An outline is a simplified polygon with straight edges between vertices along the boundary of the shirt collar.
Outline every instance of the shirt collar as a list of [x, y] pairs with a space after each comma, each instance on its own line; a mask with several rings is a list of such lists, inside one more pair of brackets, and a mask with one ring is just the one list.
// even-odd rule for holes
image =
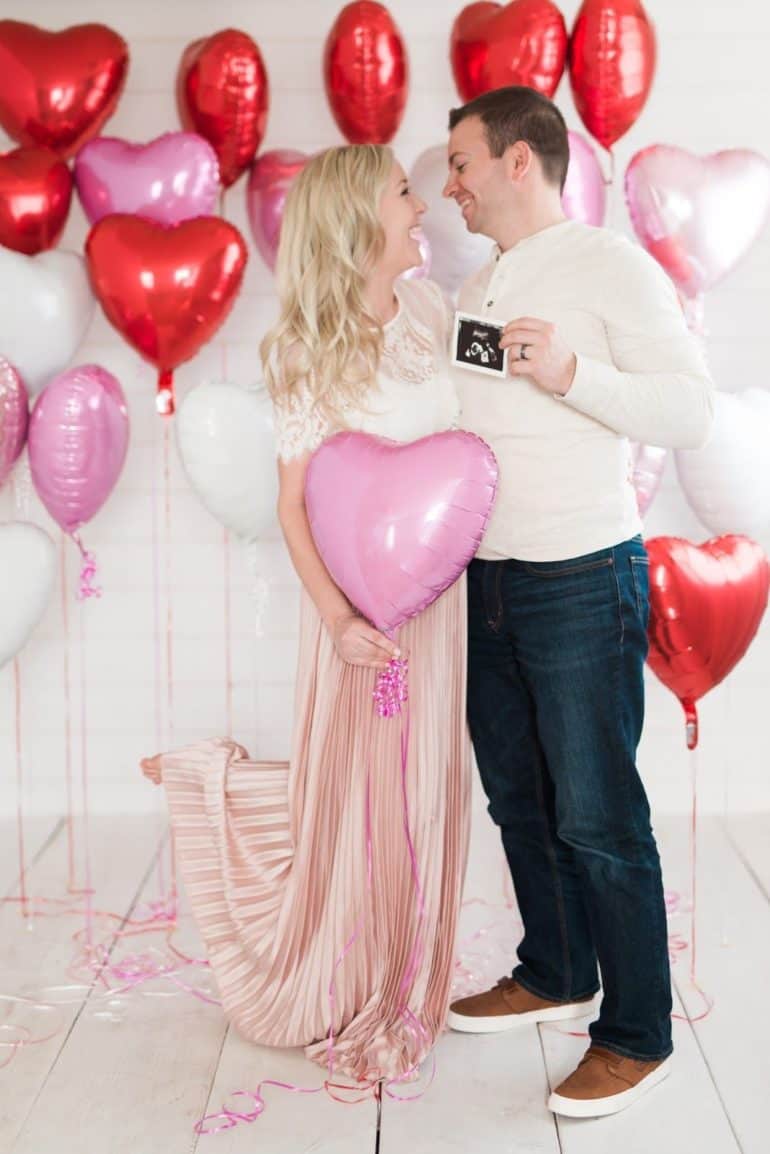
[[518, 255], [522, 250], [535, 243], [550, 242], [562, 232], [565, 228], [574, 224], [573, 220], [566, 218], [526, 236], [521, 238], [516, 244], [504, 252], [497, 243], [494, 244], [492, 254], [493, 258], [496, 263], [502, 258], [509, 258], [514, 254]]

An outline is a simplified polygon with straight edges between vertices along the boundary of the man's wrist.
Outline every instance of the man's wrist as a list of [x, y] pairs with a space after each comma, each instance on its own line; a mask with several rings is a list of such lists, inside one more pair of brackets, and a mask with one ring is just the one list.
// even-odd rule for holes
[[558, 390], [558, 395], [563, 397], [567, 395], [574, 381], [577, 368], [577, 358], [573, 352], [564, 375], [563, 383]]

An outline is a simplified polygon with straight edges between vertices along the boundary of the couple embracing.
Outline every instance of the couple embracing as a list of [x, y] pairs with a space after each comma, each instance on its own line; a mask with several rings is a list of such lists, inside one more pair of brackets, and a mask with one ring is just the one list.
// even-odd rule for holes
[[[648, 601], [647, 562], [629, 467], [629, 441], [693, 449], [706, 441], [712, 420], [713, 390], [699, 347], [687, 330], [673, 286], [647, 253], [616, 234], [566, 219], [560, 201], [569, 158], [566, 125], [555, 105], [531, 89], [515, 87], [493, 91], [450, 113], [447, 186], [469, 230], [494, 242], [489, 260], [460, 289], [459, 311], [500, 322], [508, 372], [498, 379], [449, 365], [453, 313], [435, 283], [400, 278], [421, 260], [415, 232], [426, 209], [389, 149], [369, 144], [330, 149], [311, 160], [292, 186], [284, 213], [277, 270], [281, 317], [262, 343], [262, 358], [274, 406], [280, 484], [279, 519], [303, 592], [291, 762], [254, 761], [230, 739], [213, 740], [143, 761], [144, 773], [166, 788], [181, 872], [228, 1017], [245, 1037], [264, 1045], [305, 1047], [308, 1057], [359, 1083], [411, 1078], [444, 1028], [484, 1033], [593, 1014], [587, 1055], [547, 1103], [557, 1113], [583, 1117], [615, 1113], [666, 1077], [672, 1054], [667, 929], [660, 867], [647, 798], [635, 764], [642, 723]], [[465, 575], [391, 640], [364, 620], [335, 584], [315, 548], [303, 500], [307, 461], [327, 435], [348, 428], [405, 442], [454, 427], [471, 430], [493, 447], [500, 469], [496, 503], [481, 547]], [[451, 1003], [457, 923], [468, 848], [471, 782], [470, 737], [493, 821], [499, 827], [524, 927], [516, 964], [493, 988]], [[377, 674], [399, 650], [410, 655], [411, 728], [405, 777], [414, 862], [404, 836], [399, 727], [374, 715], [371, 696]]]

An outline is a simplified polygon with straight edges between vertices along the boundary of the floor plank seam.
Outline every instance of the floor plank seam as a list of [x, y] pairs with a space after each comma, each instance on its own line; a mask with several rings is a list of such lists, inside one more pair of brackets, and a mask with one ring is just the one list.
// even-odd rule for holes
[[723, 833], [726, 839], [738, 858], [766, 901], [770, 902], [770, 894], [751, 863], [747, 859], [741, 847], [734, 837], [730, 830], [729, 825], [724, 819], [720, 819], [720, 824]]
[[[24, 863], [24, 872], [27, 873], [35, 866], [43, 855], [58, 837], [65, 824], [65, 817], [60, 817], [57, 821], [49, 834], [33, 856], [31, 861]], [[21, 883], [21, 874], [11, 884], [5, 895], [6, 898], [11, 896]]]
[[716, 1080], [699, 1036], [698, 1023], [692, 1020], [679, 982], [673, 977], [673, 983], [693, 1037], [707, 1071], [714, 1090], [734, 1139], [736, 1147], [740, 1154], [744, 1154], [743, 1146], [739, 1139], [731, 1116]]
[[[536, 1026], [546, 1081], [549, 1093], [553, 1090], [548, 1070], [548, 1066], [545, 1053], [545, 1048], [543, 1038], [543, 1031], [545, 1027], [538, 1025]], [[563, 1149], [558, 1116], [552, 1112], [551, 1117], [554, 1128], [559, 1154], [563, 1154]]]
[[[210, 1113], [211, 1101], [224, 1048], [230, 1033], [231, 1026], [228, 1023], [224, 1028], [219, 1048], [213, 1068], [209, 1085], [208, 1090], [206, 1094], [201, 1117], [205, 1117]], [[201, 1134], [193, 1127], [192, 1143], [190, 1147], [190, 1154], [196, 1154], [198, 1147]]]
[[[101, 972], [101, 969], [93, 978], [54, 1057], [17, 1133], [10, 1154], [16, 1149], [23, 1136], [32, 1115], [42, 1095], [83, 1012], [93, 993]], [[159, 845], [153, 852], [149, 865], [129, 904], [127, 912], [123, 916], [118, 927], [114, 932], [107, 951], [107, 965], [119, 939], [118, 935], [129, 919], [164, 846], [168, 832], [164, 832]]]

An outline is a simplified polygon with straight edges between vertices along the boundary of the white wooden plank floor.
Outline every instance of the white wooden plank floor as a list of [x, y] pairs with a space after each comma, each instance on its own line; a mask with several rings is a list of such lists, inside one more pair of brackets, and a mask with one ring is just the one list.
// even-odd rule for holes
[[[669, 1080], [628, 1112], [601, 1121], [556, 1120], [544, 1107], [548, 1089], [569, 1071], [585, 1049], [586, 1020], [484, 1038], [445, 1033], [436, 1048], [436, 1076], [418, 1101], [382, 1100], [380, 1154], [477, 1154], [617, 1154], [679, 1154], [684, 1149], [706, 1154], [765, 1154], [770, 1147], [770, 1007], [764, 996], [770, 963], [770, 824], [770, 814], [699, 822], [696, 980], [715, 1003], [706, 1018], [701, 993], [690, 983], [689, 831], [686, 819], [668, 818], [657, 823], [667, 890], [681, 895], [670, 929], [686, 947], [674, 953], [676, 1066]], [[268, 1151], [272, 1154], [367, 1154], [375, 1150], [377, 1110], [374, 1101], [345, 1106], [324, 1094], [300, 1095], [267, 1085], [263, 1116], [213, 1135], [195, 1134], [195, 1120], [224, 1106], [249, 1110], [249, 1100], [229, 1097], [234, 1090], [254, 1090], [265, 1077], [306, 1087], [319, 1087], [323, 1073], [298, 1050], [277, 1051], [250, 1045], [228, 1029], [219, 1008], [159, 979], [111, 999], [95, 978], [67, 975], [74, 951], [72, 934], [83, 928], [83, 912], [23, 920], [17, 902], [0, 905], [0, 1154], [181, 1154]], [[517, 931], [515, 912], [504, 905], [502, 858], [496, 833], [484, 812], [476, 814], [465, 899], [482, 898], [464, 908], [459, 943], [467, 970], [493, 980], [509, 969]], [[156, 819], [92, 818], [90, 840], [96, 906], [127, 917], [157, 897], [156, 861], [162, 834]], [[66, 886], [67, 837], [64, 822], [38, 820], [26, 825], [27, 893], [62, 897]], [[17, 876], [16, 822], [0, 822], [0, 895], [12, 896]], [[111, 961], [162, 946], [162, 934], [117, 940], [105, 929], [105, 942]], [[175, 945], [200, 957], [200, 941], [183, 903]], [[57, 1030], [49, 1041], [12, 1050], [8, 1044], [25, 1025], [36, 1035]], [[45, 997], [60, 1004], [48, 1012], [12, 1004], [7, 996]], [[191, 966], [188, 980], [209, 990], [207, 971]], [[408, 1084], [396, 1089], [404, 1098], [421, 1088]]]

